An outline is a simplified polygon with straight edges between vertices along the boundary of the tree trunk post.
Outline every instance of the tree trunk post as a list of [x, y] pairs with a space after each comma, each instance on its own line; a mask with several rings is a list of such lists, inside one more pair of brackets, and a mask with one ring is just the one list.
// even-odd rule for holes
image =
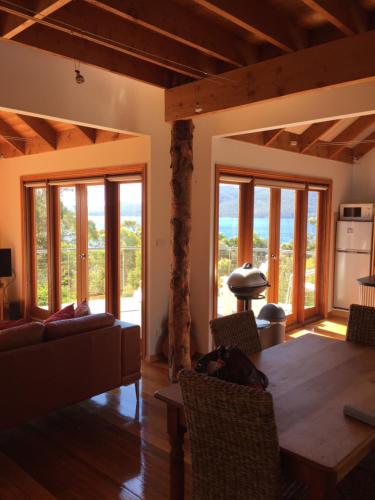
[[170, 287], [169, 314], [169, 377], [171, 382], [176, 382], [178, 372], [183, 368], [191, 368], [190, 347], [190, 328], [191, 324], [190, 303], [190, 245], [191, 223], [191, 198], [193, 163], [192, 143], [194, 126], [192, 120], [182, 120], [173, 122], [171, 134], [171, 167], [172, 171], [171, 188], [172, 193], [171, 202], [171, 229], [172, 263]]

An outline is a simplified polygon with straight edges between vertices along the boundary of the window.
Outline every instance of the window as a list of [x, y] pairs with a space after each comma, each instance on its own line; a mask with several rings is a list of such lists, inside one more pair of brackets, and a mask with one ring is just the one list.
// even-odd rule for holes
[[217, 172], [216, 270], [215, 297], [216, 315], [227, 315], [243, 308], [243, 304], [235, 298], [226, 285], [227, 277], [233, 269], [249, 261], [266, 275], [271, 286], [262, 295], [259, 300], [253, 300], [251, 305], [256, 316], [266, 302], [279, 303], [286, 311], [288, 324], [302, 323], [309, 318], [321, 315], [326, 311], [327, 296], [325, 279], [328, 261], [325, 257], [329, 252], [329, 222], [330, 182], [308, 178], [276, 175], [268, 178], [267, 173], [257, 172], [231, 167], [218, 167]]
[[28, 312], [37, 317], [43, 317], [65, 305], [87, 300], [93, 313], [108, 311], [123, 320], [141, 325], [144, 306], [144, 212], [144, 166], [120, 169], [104, 169], [88, 178], [86, 170], [80, 177], [76, 171], [73, 176], [53, 174], [43, 179], [22, 179], [24, 192], [25, 242], [26, 270], [28, 279], [25, 294]]

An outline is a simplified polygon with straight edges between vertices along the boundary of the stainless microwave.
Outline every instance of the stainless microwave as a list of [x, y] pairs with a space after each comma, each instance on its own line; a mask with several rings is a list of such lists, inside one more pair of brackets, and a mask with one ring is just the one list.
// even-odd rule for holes
[[340, 204], [340, 220], [346, 220], [367, 221], [373, 221], [374, 217], [374, 204], [368, 203], [365, 204], [359, 203], [355, 204]]

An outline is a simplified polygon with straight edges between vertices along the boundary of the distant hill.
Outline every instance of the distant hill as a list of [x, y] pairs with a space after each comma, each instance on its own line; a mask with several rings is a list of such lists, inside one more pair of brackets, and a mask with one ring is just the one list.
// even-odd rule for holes
[[[239, 191], [237, 186], [222, 184], [220, 187], [220, 216], [225, 217], [238, 217], [238, 199]], [[267, 218], [269, 215], [269, 188], [257, 188], [254, 210], [254, 218]], [[294, 200], [295, 198], [293, 190], [284, 190], [282, 197], [282, 218], [294, 218]], [[317, 207], [316, 204], [316, 199], [311, 199], [312, 203], [309, 203], [309, 216], [315, 215]]]
[[[126, 204], [121, 204], [120, 211], [120, 215], [123, 216], [140, 217], [142, 214], [142, 207], [141, 203], [134, 203], [132, 204], [128, 203], [125, 205]], [[90, 215], [95, 216], [103, 216], [104, 218], [104, 209], [94, 211], [90, 211]]]

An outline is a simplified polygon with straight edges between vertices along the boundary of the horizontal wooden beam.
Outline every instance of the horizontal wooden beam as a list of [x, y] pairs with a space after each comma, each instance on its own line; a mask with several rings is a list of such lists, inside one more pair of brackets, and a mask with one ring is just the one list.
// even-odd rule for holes
[[[30, 19], [17, 17], [10, 13], [8, 13], [3, 21], [1, 34], [2, 38], [11, 39], [34, 24], [38, 19], [42, 19], [52, 14], [57, 10], [60, 9], [72, 1], [73, 0], [40, 0], [35, 3], [27, 2], [23, 1], [23, 6], [19, 0], [12, 3], [19, 5], [19, 10], [31, 17]], [[10, 7], [10, 3], [0, 0], [0, 5]]]
[[331, 121], [317, 123], [310, 125], [301, 135], [301, 152], [304, 153], [308, 151], [314, 144], [318, 142], [325, 133], [332, 129], [335, 124], [339, 121], [335, 120]]
[[257, 50], [253, 45], [231, 32], [225, 30], [217, 24], [201, 17], [174, 1], [166, 0], [157, 3], [146, 0], [84, 0], [89, 3], [167, 37], [171, 39], [187, 45], [221, 60], [238, 67], [255, 62], [257, 58]]
[[366, 15], [364, 11], [355, 0], [302, 0], [304, 4], [310, 7], [314, 11], [321, 15], [325, 19], [338, 29], [338, 30], [347, 35], [351, 35], [366, 30]]
[[280, 10], [276, 11], [274, 7], [266, 0], [202, 0], [193, 0], [198, 4], [256, 36], [286, 52], [291, 52], [306, 46], [306, 35], [297, 23], [292, 20]]
[[13, 148], [17, 151], [16, 155], [25, 155], [25, 141], [23, 141], [24, 138], [20, 136], [20, 134], [9, 125], [4, 120], [0, 118], [0, 134], [3, 140]]
[[[188, 80], [188, 78], [156, 65], [138, 59], [132, 56], [118, 52], [84, 39], [74, 37], [64, 31], [56, 31], [56, 29], [41, 25], [35, 25], [16, 36], [13, 40], [27, 45], [63, 56], [73, 60], [77, 60], [104, 69], [139, 80], [148, 82], [159, 87], [166, 88], [173, 86], [176, 82], [181, 81]], [[74, 67], [72, 61], [72, 79], [74, 79]], [[81, 73], [84, 73], [84, 68], [81, 68]]]
[[357, 145], [354, 149], [354, 158], [358, 160], [372, 150], [375, 146], [375, 132], [373, 132], [365, 138], [363, 142]]
[[57, 134], [55, 130], [50, 126], [48, 122], [40, 118], [26, 115], [22, 115], [18, 114], [17, 117], [24, 122], [27, 126], [31, 128], [35, 133], [46, 145], [49, 150], [55, 150], [57, 143]]
[[165, 93], [165, 120], [170, 121], [197, 117], [196, 108], [197, 100], [202, 110], [199, 114], [206, 114], [212, 112], [279, 98], [294, 94], [316, 91], [325, 88], [351, 84], [356, 82], [375, 79], [375, 31], [370, 31], [353, 37], [345, 38], [282, 56], [222, 74], [220, 79], [216, 78], [209, 78], [196, 82], [169, 89]]
[[375, 123], [375, 115], [366, 115], [358, 118], [351, 124], [335, 137], [331, 142], [338, 142], [342, 144], [332, 145], [331, 144], [329, 158], [337, 158], [338, 154], [349, 145], [350, 142], [353, 141], [363, 133], [367, 129]]

